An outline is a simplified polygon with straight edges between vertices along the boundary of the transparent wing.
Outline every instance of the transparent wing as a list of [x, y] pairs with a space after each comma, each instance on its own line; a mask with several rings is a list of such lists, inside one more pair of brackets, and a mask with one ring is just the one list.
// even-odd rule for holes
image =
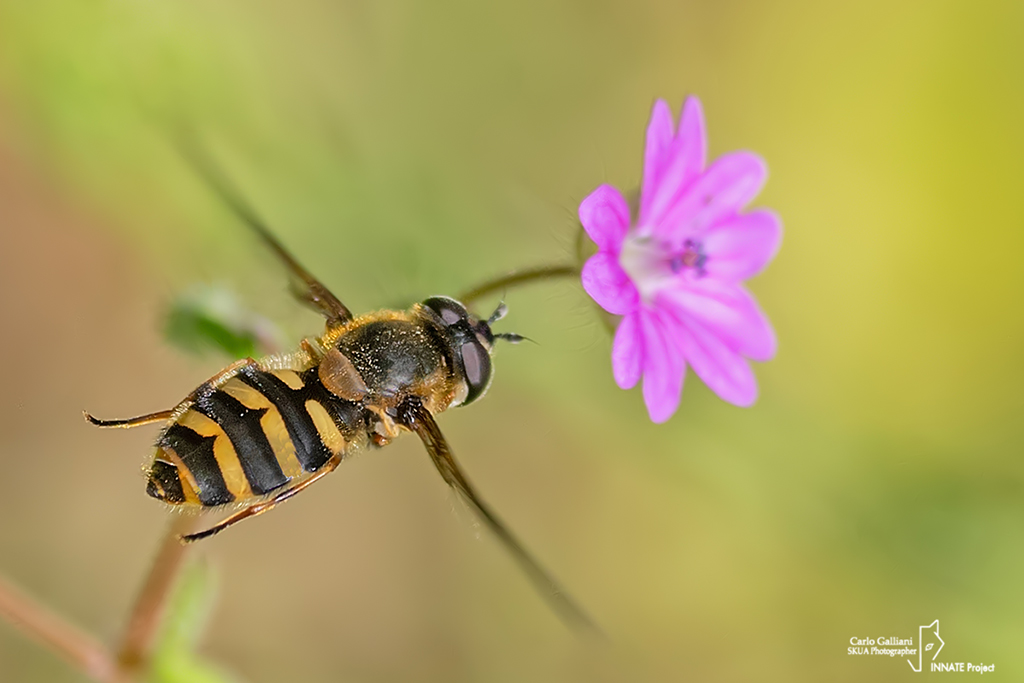
[[417, 398], [409, 398], [399, 409], [399, 421], [419, 436], [441, 476], [478, 515], [502, 542], [522, 567], [537, 589], [549, 602], [560, 616], [573, 627], [581, 627], [594, 632], [600, 632], [587, 614], [572, 600], [560, 586], [523, 547], [485, 502], [478, 496], [459, 466], [443, 434], [430, 413]]
[[324, 285], [308, 271], [286, 250], [251, 206], [246, 202], [220, 169], [192, 136], [181, 136], [178, 147], [184, 158], [238, 218], [257, 234], [284, 264], [292, 276], [292, 291], [297, 298], [315, 309], [325, 317], [329, 326], [344, 324], [353, 318], [349, 309]]

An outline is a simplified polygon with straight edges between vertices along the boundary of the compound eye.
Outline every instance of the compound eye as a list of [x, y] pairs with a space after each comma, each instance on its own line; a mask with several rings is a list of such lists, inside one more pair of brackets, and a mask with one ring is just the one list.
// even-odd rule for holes
[[460, 353], [468, 388], [468, 393], [463, 405], [470, 403], [484, 394], [488, 387], [491, 379], [491, 362], [490, 355], [478, 341], [473, 341], [461, 345]]
[[424, 300], [423, 305], [434, 311], [443, 321], [447, 325], [451, 325], [460, 321], [468, 318], [468, 312], [460, 303], [453, 299], [446, 297], [432, 297]]

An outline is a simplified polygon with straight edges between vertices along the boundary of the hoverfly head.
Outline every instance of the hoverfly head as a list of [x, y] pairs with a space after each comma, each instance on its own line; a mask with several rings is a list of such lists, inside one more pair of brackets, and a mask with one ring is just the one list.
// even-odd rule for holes
[[525, 338], [513, 333], [493, 333], [490, 325], [501, 319], [507, 312], [507, 306], [502, 302], [487, 319], [476, 318], [459, 302], [449, 297], [435, 296], [424, 300], [421, 305], [445, 331], [450, 348], [452, 357], [467, 385], [467, 396], [459, 405], [466, 405], [481, 397], [486, 392], [492, 377], [491, 355], [495, 338], [515, 343]]

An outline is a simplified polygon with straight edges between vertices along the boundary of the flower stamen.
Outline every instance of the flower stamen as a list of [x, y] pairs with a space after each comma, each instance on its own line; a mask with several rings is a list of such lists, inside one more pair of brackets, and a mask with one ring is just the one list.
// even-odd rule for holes
[[619, 258], [620, 264], [636, 286], [643, 300], [649, 303], [653, 302], [657, 291], [675, 281], [686, 271], [691, 271], [698, 279], [706, 276], [705, 265], [708, 257], [704, 252], [701, 242], [690, 239], [684, 241], [682, 251], [674, 252], [654, 238], [635, 235], [627, 235], [623, 242]]
[[698, 241], [688, 239], [683, 243], [684, 250], [681, 252], [672, 256], [669, 261], [669, 265], [673, 273], [677, 274], [685, 268], [690, 268], [695, 269], [698, 278], [704, 277], [706, 273], [704, 266], [707, 260], [707, 255], [704, 253], [702, 244]]
[[669, 267], [671, 267], [673, 272], [677, 273], [684, 268], [695, 268], [697, 272], [697, 278], [703, 278], [707, 273], [703, 267], [708, 261], [708, 255], [703, 252], [703, 247], [700, 243], [693, 240], [687, 240], [683, 245], [683, 251], [673, 256], [669, 261]]

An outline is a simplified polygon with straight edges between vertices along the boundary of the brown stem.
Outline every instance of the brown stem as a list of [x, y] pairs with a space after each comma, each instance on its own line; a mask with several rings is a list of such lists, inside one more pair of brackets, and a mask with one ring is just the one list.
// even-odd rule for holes
[[83, 673], [93, 679], [105, 683], [114, 683], [119, 680], [118, 668], [109, 650], [100, 642], [40, 604], [0, 577], [0, 613], [40, 643], [61, 655]]
[[580, 264], [580, 269], [582, 266], [587, 257], [588, 245], [588, 236], [580, 222], [576, 234], [575, 247], [577, 263]]
[[517, 286], [539, 280], [563, 277], [574, 277], [579, 275], [581, 269], [575, 265], [568, 264], [562, 265], [546, 266], [528, 269], [516, 270], [483, 283], [475, 288], [464, 293], [457, 299], [466, 305], [481, 297], [513, 286]]
[[153, 564], [134, 605], [119, 647], [117, 657], [119, 669], [126, 674], [134, 674], [147, 670], [152, 651], [152, 647], [164, 615], [165, 609], [183, 565], [189, 547], [181, 542], [180, 537], [192, 531], [197, 523], [196, 518], [179, 515], [172, 519]]

